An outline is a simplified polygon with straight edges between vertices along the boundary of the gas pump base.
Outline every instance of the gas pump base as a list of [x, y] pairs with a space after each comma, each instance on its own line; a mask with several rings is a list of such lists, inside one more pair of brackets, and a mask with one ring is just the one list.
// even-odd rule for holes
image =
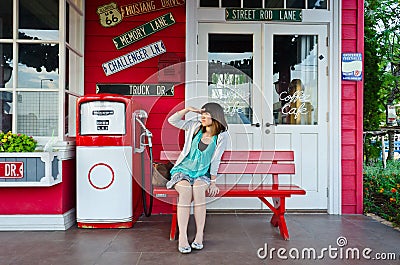
[[132, 220], [128, 222], [112, 223], [84, 223], [78, 222], [78, 228], [93, 229], [105, 229], [107, 228], [112, 229], [131, 228], [132, 228], [133, 224]]

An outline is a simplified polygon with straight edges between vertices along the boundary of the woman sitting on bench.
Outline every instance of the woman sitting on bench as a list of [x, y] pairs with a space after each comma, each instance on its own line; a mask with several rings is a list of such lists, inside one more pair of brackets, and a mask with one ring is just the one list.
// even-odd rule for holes
[[[170, 124], [176, 127], [187, 131], [184, 147], [171, 171], [171, 179], [166, 185], [168, 189], [175, 188], [179, 195], [177, 210], [177, 214], [179, 233], [178, 251], [182, 253], [190, 253], [192, 248], [200, 251], [203, 247], [203, 234], [206, 216], [205, 193], [207, 190], [210, 196], [214, 196], [219, 193], [219, 189], [216, 184], [217, 171], [220, 163], [221, 157], [226, 148], [228, 136], [227, 129], [228, 127], [224, 115], [223, 109], [218, 103], [207, 103], [200, 109], [192, 107], [188, 107], [173, 114], [168, 120]], [[190, 215], [190, 206], [193, 198], [194, 204], [194, 214], [197, 232], [194, 241], [189, 245], [187, 233], [187, 229]], [[181, 120], [189, 111], [201, 114], [201, 122], [192, 120]]]

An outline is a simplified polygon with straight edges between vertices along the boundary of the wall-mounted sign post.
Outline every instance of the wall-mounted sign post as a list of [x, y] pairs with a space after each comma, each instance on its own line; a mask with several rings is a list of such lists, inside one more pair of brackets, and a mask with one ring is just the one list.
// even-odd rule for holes
[[342, 80], [357, 81], [361, 81], [362, 79], [362, 54], [360, 53], [343, 53], [342, 56]]
[[183, 5], [185, 4], [185, 0], [144, 0], [146, 1], [137, 2], [126, 5], [121, 6], [121, 12], [123, 16], [124, 17], [128, 17], [140, 15], [161, 10], [178, 6]]
[[96, 93], [110, 93], [131, 96], [174, 96], [174, 84], [97, 84]]
[[257, 9], [235, 8], [226, 8], [226, 21], [270, 21], [293, 22], [302, 22], [302, 9]]
[[120, 35], [114, 38], [113, 39], [114, 44], [117, 49], [121, 49], [127, 46], [148, 36], [164, 29], [176, 23], [172, 13], [168, 13], [142, 25]]
[[147, 60], [166, 52], [166, 49], [163, 42], [161, 40], [136, 50], [107, 62], [102, 64], [103, 69], [106, 75], [107, 76], [111, 75], [120, 71]]

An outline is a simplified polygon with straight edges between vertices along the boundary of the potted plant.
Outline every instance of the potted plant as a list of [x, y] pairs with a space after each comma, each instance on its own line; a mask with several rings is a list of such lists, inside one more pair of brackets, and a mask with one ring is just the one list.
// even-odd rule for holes
[[0, 132], [0, 152], [33, 152], [37, 146], [37, 142], [32, 136], [28, 136], [24, 134], [14, 134], [10, 131], [7, 133]]
[[60, 183], [61, 179], [58, 177], [60, 164], [57, 158], [57, 153], [44, 151], [36, 150], [37, 142], [33, 137], [21, 133], [17, 134], [10, 132], [5, 133], [0, 131], [0, 186], [51, 186]]

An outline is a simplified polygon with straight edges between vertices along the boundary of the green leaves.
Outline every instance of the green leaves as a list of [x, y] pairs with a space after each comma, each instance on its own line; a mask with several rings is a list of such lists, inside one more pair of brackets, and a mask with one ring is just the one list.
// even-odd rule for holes
[[386, 169], [382, 169], [381, 163], [379, 162], [371, 166], [364, 165], [363, 179], [364, 185], [364, 212], [369, 213], [373, 213], [378, 215], [385, 219], [395, 223], [398, 226], [400, 226], [400, 161], [388, 161]]
[[10, 132], [5, 133], [1, 132], [0, 133], [0, 152], [33, 152], [35, 149], [38, 142], [31, 137], [24, 134], [13, 134]]

